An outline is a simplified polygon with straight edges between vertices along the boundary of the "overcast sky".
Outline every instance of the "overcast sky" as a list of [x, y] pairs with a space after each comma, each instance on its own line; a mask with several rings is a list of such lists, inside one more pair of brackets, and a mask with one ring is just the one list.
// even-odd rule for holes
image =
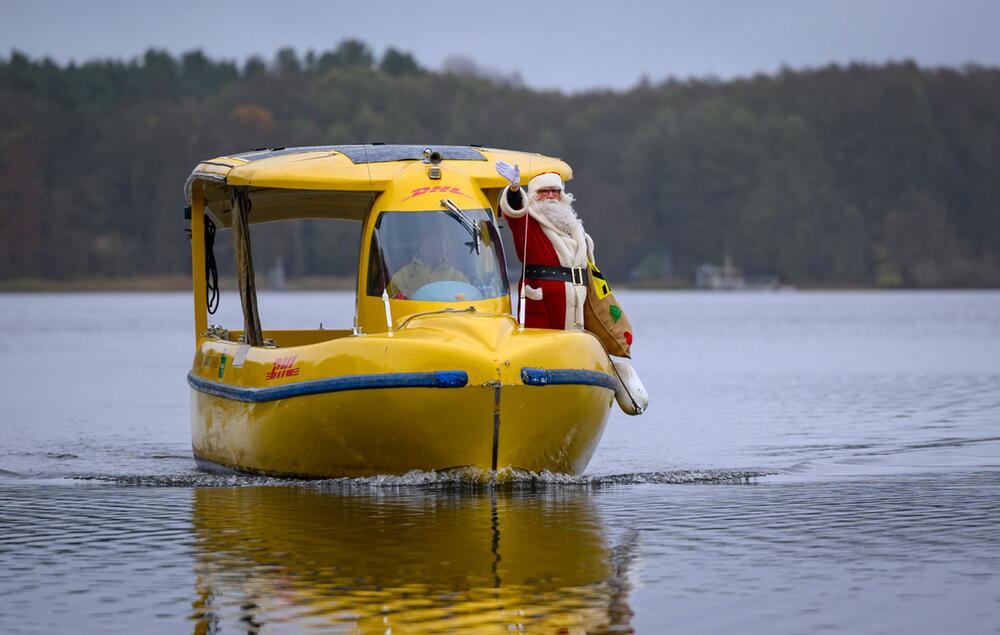
[[62, 62], [106, 57], [131, 58], [154, 46], [176, 53], [200, 48], [213, 57], [241, 60], [256, 53], [270, 59], [278, 48], [328, 50], [347, 37], [363, 39], [379, 54], [389, 45], [413, 53], [422, 65], [438, 69], [448, 56], [459, 55], [506, 74], [519, 70], [528, 86], [576, 91], [596, 87], [628, 88], [644, 75], [654, 82], [668, 77], [713, 76], [724, 78], [778, 70], [783, 65], [797, 68], [855, 61], [880, 62], [910, 58], [929, 66], [966, 64], [1000, 65], [1000, 2], [977, 0], [826, 0], [822, 2], [730, 0], [577, 2], [559, 0], [475, 2], [455, 0], [387, 1], [217, 0], [167, 0], [154, 3], [138, 0], [0, 0], [0, 55], [7, 57], [12, 49]]

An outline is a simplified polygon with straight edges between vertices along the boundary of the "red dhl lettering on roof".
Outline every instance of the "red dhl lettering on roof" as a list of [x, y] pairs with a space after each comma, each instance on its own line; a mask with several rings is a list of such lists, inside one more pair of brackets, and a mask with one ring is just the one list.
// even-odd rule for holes
[[471, 199], [473, 198], [461, 190], [461, 188], [454, 186], [436, 185], [434, 186], [426, 186], [413, 189], [408, 196], [402, 199], [404, 201], [419, 196], [432, 193], [447, 194], [456, 194]]

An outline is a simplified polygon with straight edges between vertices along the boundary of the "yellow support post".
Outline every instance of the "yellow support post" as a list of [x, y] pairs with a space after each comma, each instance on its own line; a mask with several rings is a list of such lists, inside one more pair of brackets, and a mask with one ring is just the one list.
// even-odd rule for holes
[[191, 240], [192, 278], [194, 305], [195, 342], [197, 347], [201, 336], [207, 329], [206, 265], [205, 258], [204, 186], [196, 180], [192, 185], [191, 200]]

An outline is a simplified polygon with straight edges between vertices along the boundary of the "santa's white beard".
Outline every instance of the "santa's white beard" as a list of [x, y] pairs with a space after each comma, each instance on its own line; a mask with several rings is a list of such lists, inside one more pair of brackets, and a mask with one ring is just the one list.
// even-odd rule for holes
[[566, 200], [535, 200], [531, 205], [533, 212], [543, 215], [555, 227], [563, 233], [571, 236], [575, 236], [577, 232], [577, 228], [581, 222], [574, 210], [570, 201]]

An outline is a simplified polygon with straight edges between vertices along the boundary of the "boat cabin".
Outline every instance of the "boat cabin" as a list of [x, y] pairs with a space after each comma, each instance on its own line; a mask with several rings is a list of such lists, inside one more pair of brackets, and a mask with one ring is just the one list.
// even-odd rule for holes
[[[570, 167], [564, 161], [540, 155], [470, 146], [434, 146], [366, 144], [263, 149], [211, 159], [198, 164], [185, 185], [191, 206], [192, 259], [196, 342], [208, 333], [209, 295], [217, 292], [211, 242], [217, 229], [231, 229], [244, 322], [243, 331], [230, 331], [227, 337], [255, 346], [297, 346], [346, 336], [391, 332], [417, 313], [463, 310], [511, 314], [512, 307], [497, 214], [497, 198], [507, 182], [495, 172], [495, 162], [501, 160], [521, 166], [523, 183], [543, 172], [558, 172], [565, 181], [573, 177]], [[250, 236], [257, 223], [326, 218], [352, 221], [361, 224], [354, 322], [338, 330], [268, 330], [259, 320]]]

